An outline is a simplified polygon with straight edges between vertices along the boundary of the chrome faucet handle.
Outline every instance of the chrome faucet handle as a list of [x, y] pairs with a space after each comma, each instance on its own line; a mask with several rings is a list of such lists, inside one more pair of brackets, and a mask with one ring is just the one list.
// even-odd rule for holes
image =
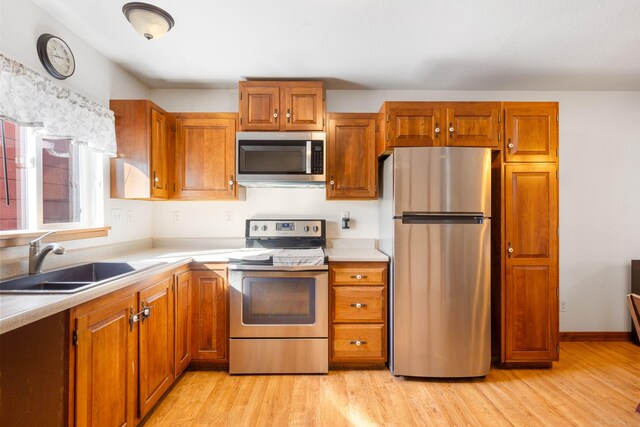
[[39, 245], [41, 240], [46, 237], [50, 235], [55, 233], [55, 231], [50, 231], [35, 239], [30, 241], [29, 244], [30, 247], [38, 246]]

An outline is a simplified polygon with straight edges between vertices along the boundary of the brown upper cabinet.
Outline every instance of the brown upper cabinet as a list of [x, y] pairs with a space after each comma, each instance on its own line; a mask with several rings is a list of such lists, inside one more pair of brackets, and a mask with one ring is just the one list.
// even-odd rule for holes
[[444, 129], [440, 130], [445, 134], [447, 146], [473, 147], [491, 148], [498, 149], [501, 139], [501, 106], [499, 102], [457, 102], [446, 104], [446, 119], [444, 123]]
[[238, 187], [235, 180], [235, 135], [237, 119], [237, 113], [178, 113], [171, 116], [175, 121], [175, 181], [172, 187], [171, 199], [238, 199]]
[[320, 81], [240, 81], [239, 86], [239, 103], [240, 123], [239, 130], [244, 131], [320, 131], [324, 129], [324, 83]]
[[149, 100], [110, 100], [110, 107], [115, 115], [116, 138], [118, 147], [117, 157], [111, 160], [111, 197], [129, 199], [167, 199], [169, 192], [169, 179], [167, 155], [167, 144], [168, 146], [166, 112]]
[[556, 162], [558, 158], [558, 137], [559, 118], [557, 102], [508, 102], [504, 104], [505, 126], [505, 162]]
[[400, 147], [459, 146], [498, 148], [501, 137], [500, 132], [500, 102], [385, 102], [379, 112], [381, 119], [381, 130], [378, 140], [377, 155], [390, 154], [393, 148]]
[[327, 115], [328, 122], [327, 145], [328, 149], [327, 164], [327, 178], [326, 193], [327, 199], [377, 199], [377, 159], [375, 151], [376, 114], [340, 113], [331, 113]]

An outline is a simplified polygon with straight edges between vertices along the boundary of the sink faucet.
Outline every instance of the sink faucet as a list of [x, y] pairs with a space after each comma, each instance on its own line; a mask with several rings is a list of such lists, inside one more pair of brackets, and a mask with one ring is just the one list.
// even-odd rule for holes
[[42, 272], [42, 265], [47, 253], [52, 252], [55, 254], [60, 255], [65, 253], [65, 248], [61, 245], [57, 243], [51, 243], [40, 249], [41, 240], [47, 236], [55, 233], [55, 231], [51, 231], [29, 242], [29, 274], [37, 274]]

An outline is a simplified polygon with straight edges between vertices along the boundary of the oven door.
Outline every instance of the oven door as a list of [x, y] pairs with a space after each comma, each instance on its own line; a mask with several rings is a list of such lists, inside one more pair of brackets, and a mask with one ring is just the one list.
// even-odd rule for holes
[[328, 273], [324, 271], [258, 271], [230, 270], [230, 338], [326, 338], [328, 334]]

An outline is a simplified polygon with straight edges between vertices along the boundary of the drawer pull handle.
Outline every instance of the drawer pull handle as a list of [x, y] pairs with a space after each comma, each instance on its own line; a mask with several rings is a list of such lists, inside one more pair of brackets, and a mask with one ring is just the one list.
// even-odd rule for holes
[[350, 306], [352, 307], [359, 308], [357, 309], [367, 307], [367, 304], [365, 303], [351, 303]]
[[354, 345], [359, 346], [366, 344], [367, 344], [367, 341], [361, 340], [356, 340], [354, 341], [350, 341], [350, 344]]
[[365, 279], [369, 276], [365, 275], [362, 275], [358, 274], [356, 275], [352, 275], [351, 278], [353, 279], [362, 280], [360, 279]]

